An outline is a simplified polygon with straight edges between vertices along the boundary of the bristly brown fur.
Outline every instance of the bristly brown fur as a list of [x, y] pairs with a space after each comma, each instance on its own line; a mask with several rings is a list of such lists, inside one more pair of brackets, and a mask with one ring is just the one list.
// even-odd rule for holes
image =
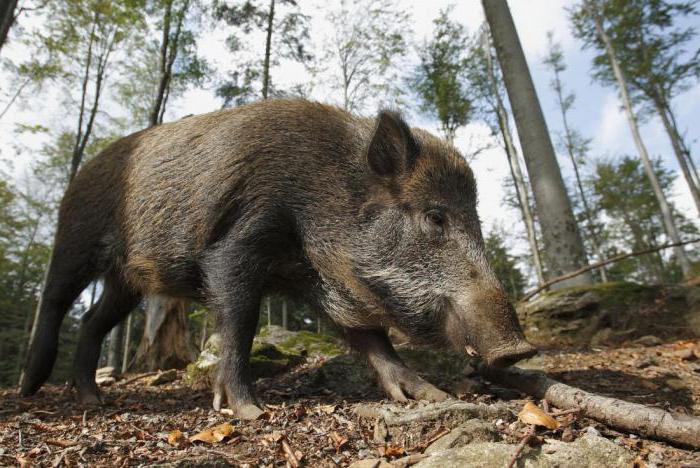
[[220, 381], [231, 403], [249, 410], [254, 401], [248, 374], [248, 357], [257, 322], [260, 299], [267, 292], [281, 292], [304, 298], [348, 332], [350, 342], [372, 351], [371, 360], [389, 394], [400, 395], [399, 382], [406, 388], [430, 390], [397, 360], [383, 329], [392, 324], [420, 341], [461, 347], [470, 342], [486, 353], [522, 342], [522, 333], [502, 289], [486, 262], [476, 208], [476, 189], [473, 173], [454, 147], [422, 130], [410, 129], [397, 113], [384, 111], [375, 119], [359, 118], [337, 108], [301, 100], [271, 100], [189, 118], [141, 131], [117, 141], [83, 167], [69, 187], [60, 208], [56, 242], [21, 392], [34, 393], [48, 376], [54, 361], [60, 320], [83, 288], [100, 276], [105, 280], [104, 295], [88, 313], [81, 332], [74, 370], [79, 397], [89, 401], [97, 398], [94, 372], [103, 335], [130, 312], [143, 295], [159, 294], [206, 302], [217, 312], [224, 345]]

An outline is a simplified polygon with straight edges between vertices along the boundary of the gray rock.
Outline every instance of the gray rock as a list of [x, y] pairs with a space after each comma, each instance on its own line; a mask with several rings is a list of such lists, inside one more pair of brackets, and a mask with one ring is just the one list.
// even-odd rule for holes
[[500, 434], [493, 424], [477, 419], [470, 419], [454, 429], [449, 433], [428, 446], [424, 453], [430, 454], [477, 442], [493, 442], [501, 440]]
[[[604, 438], [587, 433], [574, 442], [569, 443], [553, 440], [547, 440], [545, 444], [538, 448], [526, 447], [520, 455], [516, 466], [526, 468], [553, 468], [557, 467], [578, 468], [595, 468], [604, 467], [608, 468], [629, 467], [634, 459], [634, 454]], [[434, 453], [428, 458], [414, 466], [422, 468], [454, 468], [467, 466], [475, 468], [487, 468], [507, 466], [516, 450], [516, 445], [512, 444], [489, 442], [477, 442], [461, 447]]]

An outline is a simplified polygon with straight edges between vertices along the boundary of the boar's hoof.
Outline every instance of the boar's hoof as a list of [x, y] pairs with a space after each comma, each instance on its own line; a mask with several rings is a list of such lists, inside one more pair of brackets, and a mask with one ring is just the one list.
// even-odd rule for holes
[[401, 371], [393, 375], [391, 379], [386, 379], [380, 378], [380, 382], [382, 386], [391, 399], [400, 402], [407, 402], [409, 397], [418, 400], [427, 400], [433, 402], [440, 402], [450, 398], [449, 394], [439, 389], [408, 369], [402, 369]]
[[227, 401], [233, 412], [235, 417], [244, 420], [255, 420], [265, 412], [253, 403], [245, 403], [233, 404], [232, 399], [228, 397], [229, 391], [228, 393], [223, 385], [216, 385], [214, 389], [213, 408], [217, 411], [221, 411]]
[[99, 406], [103, 404], [103, 402], [99, 391], [96, 385], [93, 384], [92, 386], [88, 385], [76, 385], [77, 396], [77, 400], [80, 405], [85, 406]]

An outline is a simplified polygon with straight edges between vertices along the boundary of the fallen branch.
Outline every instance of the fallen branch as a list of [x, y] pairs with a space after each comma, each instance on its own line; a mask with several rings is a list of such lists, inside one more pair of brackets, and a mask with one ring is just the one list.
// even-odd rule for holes
[[613, 428], [638, 434], [642, 436], [691, 447], [696, 449], [700, 448], [700, 418], [674, 414], [659, 409], [621, 400], [597, 395], [559, 382], [549, 378], [542, 372], [528, 371], [516, 368], [494, 369], [482, 365], [478, 371], [490, 381], [510, 386], [539, 399], [545, 398], [552, 404], [562, 409], [580, 409], [580, 415], [596, 420]]
[[639, 256], [674, 247], [700, 242], [700, 238], [676, 243], [669, 243], [659, 246], [634, 252], [622, 254], [613, 257], [587, 266], [566, 274], [547, 281], [540, 285], [535, 289], [527, 293], [518, 300], [525, 302], [544, 290], [555, 284], [580, 275], [589, 271], [599, 268], [603, 266], [623, 260], [630, 257]]
[[160, 373], [162, 371], [152, 371], [154, 372], [149, 372], [137, 375], [128, 379], [126, 379], [117, 383], [117, 385], [121, 386], [125, 386], [129, 384], [137, 381], [147, 377], [154, 376]]

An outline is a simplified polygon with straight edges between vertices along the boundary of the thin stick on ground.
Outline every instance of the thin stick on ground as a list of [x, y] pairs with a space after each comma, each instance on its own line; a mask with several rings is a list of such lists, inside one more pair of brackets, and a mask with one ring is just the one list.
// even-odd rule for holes
[[527, 430], [524, 436], [516, 448], [515, 452], [512, 457], [506, 468], [513, 468], [515, 465], [520, 455], [532, 436], [534, 435], [535, 431], [535, 426], [530, 425]]
[[599, 268], [603, 266], [623, 260], [630, 257], [634, 257], [656, 252], [662, 250], [694, 243], [700, 242], [700, 239], [694, 239], [675, 243], [669, 243], [659, 246], [634, 252], [622, 254], [613, 257], [587, 266], [561, 276], [552, 279], [545, 282], [533, 290], [525, 294], [519, 301], [525, 302], [544, 290], [548, 289], [552, 285], [580, 275], [589, 271]]
[[700, 418], [674, 414], [655, 408], [598, 395], [570, 386], [549, 378], [543, 373], [514, 368], [498, 369], [481, 366], [479, 372], [490, 381], [510, 386], [539, 399], [547, 399], [552, 405], [565, 410], [579, 409], [581, 416], [591, 418], [618, 430], [635, 433], [645, 437], [669, 442], [698, 449], [700, 445]]

